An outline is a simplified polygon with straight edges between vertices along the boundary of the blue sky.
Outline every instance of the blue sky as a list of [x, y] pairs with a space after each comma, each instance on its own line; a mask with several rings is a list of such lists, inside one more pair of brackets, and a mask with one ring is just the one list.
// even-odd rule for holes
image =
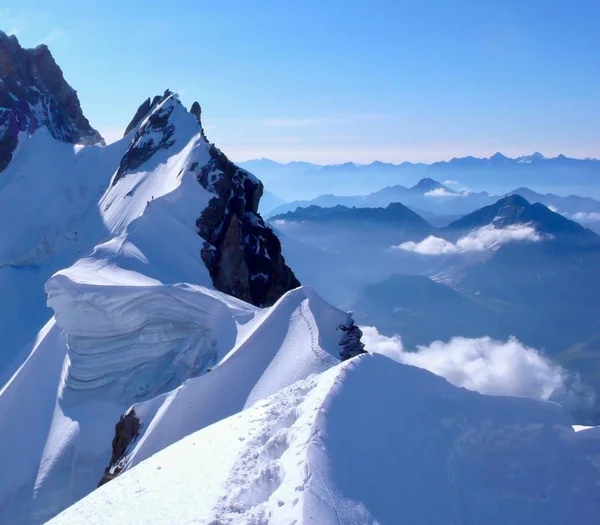
[[547, 155], [600, 156], [600, 2], [596, 0], [562, 0], [312, 1], [234, 1], [174, 0], [167, 2], [132, 0], [89, 2], [66, 0], [17, 0], [0, 4], [0, 29], [14, 33], [27, 48], [45, 41], [80, 97], [88, 120], [110, 139], [121, 133], [144, 98], [170, 89], [179, 92], [184, 103], [201, 102], [208, 137], [235, 161], [266, 156], [280, 161], [305, 160], [317, 162], [432, 161], [470, 154], [481, 156], [499, 151], [513, 156], [538, 150]]

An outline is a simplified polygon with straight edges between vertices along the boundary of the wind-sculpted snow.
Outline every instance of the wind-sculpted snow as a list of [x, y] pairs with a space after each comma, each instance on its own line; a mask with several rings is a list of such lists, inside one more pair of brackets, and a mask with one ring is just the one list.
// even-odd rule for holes
[[67, 335], [69, 367], [65, 379], [66, 390], [71, 389], [73, 396], [89, 395], [131, 404], [132, 400], [152, 397], [177, 386], [215, 364], [234, 344], [237, 331], [236, 323], [245, 323], [254, 317], [256, 309], [245, 303], [219, 295], [204, 288], [185, 285], [116, 286], [75, 283], [65, 275], [58, 274], [47, 283], [49, 305], [54, 309], [57, 322]]
[[[0, 480], [0, 523], [39, 524], [95, 489], [111, 457], [111, 443], [118, 418], [136, 401], [135, 410], [142, 424], [139, 440], [129, 449], [121, 467], [125, 469], [188, 434], [249, 407], [289, 385], [339, 363], [343, 331], [338, 326], [351, 324], [349, 315], [327, 304], [310, 289], [302, 288], [289, 292], [271, 308], [262, 310], [217, 291], [195, 285], [166, 285], [134, 271], [85, 259], [73, 267], [58, 273], [47, 283], [48, 299], [57, 317], [40, 336], [40, 341], [26, 362], [0, 394], [0, 419], [8, 423], [0, 427], [0, 463], [15, 473]], [[42, 403], [35, 394], [43, 391], [45, 398]]]
[[287, 294], [271, 308], [260, 313], [257, 319], [246, 328], [247, 333], [210, 373], [184, 383], [181, 387], [162, 396], [134, 406], [135, 412], [142, 425], [142, 432], [137, 443], [116, 466], [119, 470], [126, 469], [191, 433], [253, 405], [258, 401], [301, 379], [324, 370], [339, 362], [342, 349], [340, 344], [345, 332], [339, 326], [352, 324], [349, 315], [330, 306], [309, 288], [300, 288]]
[[600, 514], [600, 496], [597, 491], [598, 475], [576, 441], [567, 416], [558, 405], [519, 398], [485, 396], [456, 387], [427, 371], [397, 363], [381, 355], [364, 355], [289, 386], [240, 413], [182, 439], [101, 488], [51, 521], [51, 525], [98, 525], [108, 523], [159, 525], [190, 523], [243, 525], [316, 524], [395, 524], [465, 525], [596, 524]]
[[[29, 524], [42, 523], [95, 488], [110, 460], [114, 426], [132, 404], [156, 398], [217, 366], [234, 348], [267, 349], [272, 353], [260, 361], [266, 370], [283, 345], [292, 354], [296, 346], [312, 340], [311, 355], [320, 365], [308, 364], [288, 373], [279, 368], [284, 386], [325, 365], [319, 355], [318, 326], [331, 331], [329, 366], [339, 360], [340, 325], [349, 320], [347, 314], [327, 306], [334, 314], [312, 314], [308, 301], [309, 291], [300, 292], [301, 299], [281, 303], [290, 306], [263, 310], [218, 291], [201, 255], [205, 240], [198, 234], [204, 209], [220, 197], [211, 186], [203, 187], [197, 175], [217, 156], [232, 170], [259, 187], [260, 183], [245, 171], [239, 170], [207, 141], [199, 121], [199, 105], [190, 114], [174, 94], [167, 93], [121, 141], [106, 147], [61, 144], [43, 128], [21, 142], [0, 183], [0, 214], [8, 225], [18, 215], [24, 222], [1, 232], [0, 258], [6, 266], [0, 269], [0, 291], [8, 291], [9, 301], [1, 302], [0, 315], [10, 311], [0, 345], [1, 357], [14, 355], [23, 348], [22, 364], [0, 393], [0, 465], [15, 473], [0, 480], [0, 523]], [[255, 214], [260, 192], [249, 193], [251, 208], [239, 244], [222, 245], [221, 253], [230, 263], [260, 245], [247, 239], [275, 237]], [[284, 263], [278, 243], [272, 240], [267, 255], [260, 253], [251, 262], [273, 255], [263, 294], [274, 300], [294, 286], [277, 279], [282, 275], [293, 275]], [[272, 315], [280, 321], [269, 345], [253, 336]], [[228, 191], [218, 169], [212, 171], [220, 192]], [[33, 347], [24, 345], [48, 322]], [[217, 418], [225, 417], [241, 408], [216, 411]], [[47, 279], [48, 304], [55, 312], [45, 308], [44, 283]], [[260, 399], [261, 382], [251, 399]], [[0, 358], [0, 375], [6, 371]], [[34, 393], [45, 395], [43, 402]]]

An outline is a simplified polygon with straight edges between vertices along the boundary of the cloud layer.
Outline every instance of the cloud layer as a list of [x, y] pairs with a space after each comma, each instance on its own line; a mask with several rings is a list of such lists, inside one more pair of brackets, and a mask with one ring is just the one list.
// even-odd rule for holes
[[464, 197], [466, 194], [463, 193], [451, 192], [444, 188], [437, 188], [424, 193], [425, 198], [426, 197], [443, 198], [447, 198]]
[[368, 351], [384, 354], [402, 363], [426, 369], [447, 379], [452, 384], [485, 394], [496, 395], [512, 395], [545, 400], [565, 390], [566, 374], [561, 367], [551, 362], [534, 349], [524, 345], [514, 338], [510, 338], [506, 341], [499, 341], [486, 337], [471, 339], [456, 337], [447, 342], [437, 341], [426, 347], [418, 347], [416, 352], [405, 351], [401, 338], [397, 336], [389, 337], [380, 334], [375, 327], [361, 327], [364, 334], [363, 341]]
[[432, 235], [417, 243], [412, 241], [406, 242], [391, 248], [427, 255], [442, 255], [471, 252], [479, 252], [496, 249], [502, 245], [511, 242], [540, 242], [543, 238], [531, 225], [513, 225], [503, 228], [495, 228], [492, 224], [474, 230], [458, 240], [455, 244], [441, 238]]

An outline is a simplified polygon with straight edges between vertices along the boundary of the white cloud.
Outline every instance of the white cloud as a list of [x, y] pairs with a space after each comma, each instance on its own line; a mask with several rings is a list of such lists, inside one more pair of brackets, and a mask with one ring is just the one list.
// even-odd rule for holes
[[572, 215], [572, 219], [576, 220], [577, 221], [600, 221], [600, 213], [590, 212], [591, 213], [582, 212], [578, 212]]
[[447, 180], [443, 182], [444, 185], [449, 186], [453, 186], [459, 185], [458, 181], [452, 180]]
[[388, 337], [380, 334], [375, 327], [361, 327], [364, 333], [363, 340], [368, 351], [383, 354], [401, 363], [420, 367], [444, 377], [452, 384], [485, 394], [496, 395], [511, 395], [546, 400], [552, 396], [565, 391], [565, 381], [568, 374], [558, 365], [545, 358], [536, 350], [520, 343], [517, 339], [511, 337], [506, 341], [499, 341], [486, 337], [471, 339], [460, 337], [452, 338], [448, 343], [437, 341], [426, 347], [420, 346], [415, 353], [406, 351], [399, 336]]
[[462, 251], [483, 251], [495, 248], [503, 244], [511, 242], [538, 242], [542, 240], [542, 236], [531, 225], [511, 225], [505, 228], [496, 228], [490, 225], [475, 230], [457, 241], [457, 247]]
[[48, 45], [64, 35], [65, 33], [62, 28], [58, 27], [52, 29], [45, 37], [41, 39], [39, 43]]
[[438, 255], [458, 253], [458, 248], [452, 243], [441, 238], [432, 235], [417, 243], [411, 241], [403, 243], [398, 246], [392, 246], [392, 249], [397, 249], [409, 252], [419, 253], [425, 255]]
[[492, 225], [488, 225], [474, 230], [460, 239], [454, 244], [444, 239], [430, 235], [422, 241], [416, 243], [412, 241], [403, 243], [391, 248], [427, 255], [444, 255], [456, 253], [479, 252], [496, 249], [502, 245], [511, 242], [538, 242], [544, 239], [531, 225], [511, 225], [504, 228], [497, 228]]
[[22, 33], [25, 28], [23, 25], [18, 25], [9, 29], [8, 34], [16, 36], [18, 36]]
[[424, 194], [425, 197], [442, 198], [448, 198], [461, 197], [465, 195], [463, 194], [449, 191], [443, 188], [438, 188], [429, 191]]
[[560, 210], [554, 206], [550, 205], [546, 206], [553, 212], [557, 213]]

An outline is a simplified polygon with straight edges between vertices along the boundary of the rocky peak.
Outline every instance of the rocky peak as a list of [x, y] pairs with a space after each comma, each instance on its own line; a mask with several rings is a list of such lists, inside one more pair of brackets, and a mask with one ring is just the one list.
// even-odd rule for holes
[[65, 80], [61, 70], [54, 60], [47, 46], [40, 45], [33, 49], [25, 49], [21, 47], [16, 37], [7, 35], [0, 30], [0, 173], [8, 166], [18, 142], [18, 136], [20, 132], [32, 133], [40, 127], [46, 126], [55, 139], [70, 143], [93, 144], [104, 143], [100, 134], [92, 128], [82, 112], [76, 91]]
[[[128, 128], [128, 133], [136, 131], [113, 179], [113, 186], [123, 177], [139, 168], [148, 161], [160, 150], [181, 150], [183, 138], [176, 131], [181, 121], [188, 129], [197, 125], [195, 139], [198, 143], [197, 151], [204, 152], [197, 159], [191, 158], [185, 170], [193, 172], [199, 184], [214, 196], [196, 221], [197, 232], [205, 240], [200, 256], [207, 267], [215, 288], [257, 306], [268, 306], [273, 304], [286, 292], [301, 285], [285, 262], [278, 237], [267, 226], [258, 212], [258, 205], [263, 193], [263, 185], [255, 176], [231, 162], [214, 144], [209, 143], [204, 133], [201, 120], [201, 107], [196, 101], [187, 113], [176, 95], [167, 90], [162, 96], [147, 99], [138, 109]], [[190, 124], [192, 116], [195, 122]]]
[[205, 241], [201, 256], [209, 271], [215, 287], [219, 290], [258, 306], [272, 305], [286, 292], [301, 285], [291, 269], [286, 265], [278, 238], [266, 224], [258, 212], [258, 205], [263, 193], [263, 185], [255, 176], [233, 164], [218, 148], [211, 144], [209, 149], [210, 161], [196, 171], [199, 183], [206, 189], [216, 194], [197, 221], [198, 232]]

